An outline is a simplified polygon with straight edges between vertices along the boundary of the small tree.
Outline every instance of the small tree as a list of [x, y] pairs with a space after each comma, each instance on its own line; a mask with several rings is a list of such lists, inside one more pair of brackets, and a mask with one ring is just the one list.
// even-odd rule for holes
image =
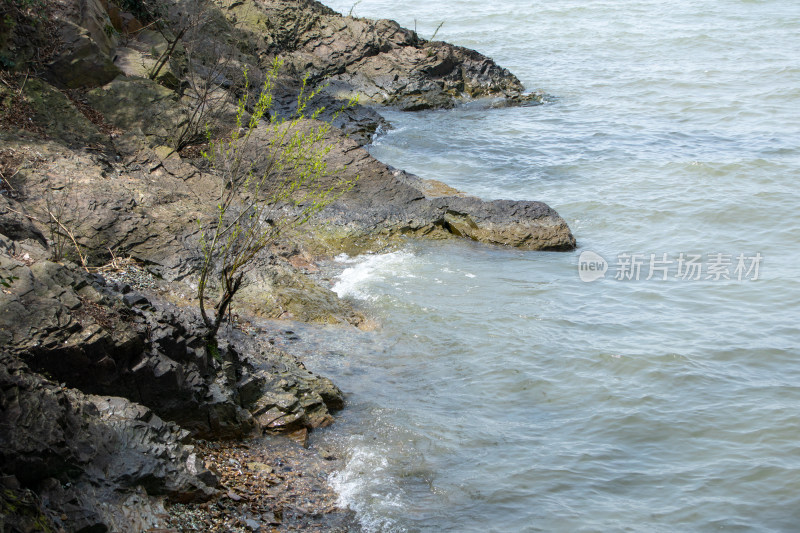
[[[336, 177], [344, 168], [330, 170], [324, 158], [334, 146], [326, 138], [338, 113], [325, 123], [317, 120], [324, 107], [306, 116], [307, 108], [320, 89], [308, 90], [304, 79], [295, 112], [287, 119], [270, 115], [276, 78], [282, 63], [276, 58], [252, 109], [249, 120], [243, 124], [250, 103], [248, 73], [244, 70], [245, 90], [237, 105], [236, 123], [229, 137], [219, 141], [211, 141], [209, 132], [209, 149], [202, 154], [220, 178], [221, 191], [214, 221], [201, 229], [200, 244], [203, 254], [198, 287], [198, 299], [202, 318], [207, 329], [206, 341], [211, 354], [216, 356], [217, 334], [230, 309], [231, 302], [242, 284], [245, 274], [259, 253], [271, 245], [286, 231], [301, 225], [352, 187], [355, 181]], [[255, 142], [253, 135], [260, 127], [269, 131], [269, 140], [257, 147], [264, 165], [257, 168], [247, 149]], [[207, 308], [206, 296], [209, 279], [217, 279], [219, 294], [213, 306], [213, 315]], [[356, 104], [355, 98], [344, 107]]]

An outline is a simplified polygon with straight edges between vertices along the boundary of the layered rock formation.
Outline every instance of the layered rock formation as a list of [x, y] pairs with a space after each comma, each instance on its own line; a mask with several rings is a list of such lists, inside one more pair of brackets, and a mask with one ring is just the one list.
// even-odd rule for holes
[[522, 102], [535, 100], [535, 96], [525, 95], [523, 86], [515, 76], [478, 52], [443, 42], [433, 42], [422, 39], [414, 32], [403, 28], [393, 21], [344, 17], [317, 2], [310, 1], [302, 2], [285, 1], [263, 2], [250, 0], [230, 5], [228, 15], [241, 22], [244, 29], [263, 38], [253, 44], [266, 53], [285, 55], [292, 70], [301, 75], [308, 72], [330, 84], [330, 93], [346, 99], [357, 94], [367, 103], [395, 106], [405, 110], [416, 110], [453, 107], [463, 97], [500, 97], [514, 99]]
[[45, 250], [27, 236], [39, 237], [30, 227], [0, 223], [0, 233], [13, 233], [22, 240], [13, 241], [0, 234], [0, 276], [7, 281], [0, 296], [0, 463], [11, 498], [23, 498], [28, 489], [45, 503], [47, 519], [70, 530], [98, 527], [129, 531], [153, 528], [164, 498], [182, 502], [207, 499], [215, 495], [216, 477], [205, 469], [186, 439], [192, 436], [216, 439], [240, 438], [263, 432], [288, 432], [303, 440], [308, 430], [333, 423], [331, 412], [343, 408], [342, 394], [328, 379], [311, 374], [295, 359], [241, 333], [221, 345], [219, 360], [209, 359], [195, 313], [142, 294], [72, 268], [42, 259]]
[[[55, 531], [59, 528], [75, 531], [143, 531], [159, 525], [156, 514], [163, 511], [162, 496], [178, 501], [206, 500], [216, 492], [217, 478], [205, 468], [191, 447], [183, 444], [189, 432], [164, 421], [147, 408], [119, 397], [88, 395], [75, 389], [59, 386], [33, 373], [17, 358], [0, 355], [0, 428], [0, 463], [2, 467], [2, 510], [5, 531]], [[27, 512], [18, 512], [19, 500], [28, 501]]]

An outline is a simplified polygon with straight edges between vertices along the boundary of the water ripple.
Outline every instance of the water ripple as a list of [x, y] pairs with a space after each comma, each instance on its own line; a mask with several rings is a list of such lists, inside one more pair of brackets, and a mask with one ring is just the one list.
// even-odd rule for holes
[[[526, 85], [558, 96], [545, 106], [489, 110], [473, 107], [410, 114], [386, 113], [396, 127], [369, 148], [378, 159], [486, 198], [537, 198], [548, 202], [567, 219], [581, 246], [577, 253], [541, 254], [459, 243], [416, 243], [390, 257], [371, 257], [340, 265], [338, 292], [368, 303], [383, 325], [369, 340], [342, 339], [347, 359], [318, 357], [317, 364], [350, 393], [339, 429], [348, 465], [336, 480], [344, 502], [357, 510], [367, 531], [793, 531], [800, 522], [800, 366], [797, 361], [800, 317], [798, 178], [800, 174], [800, 37], [800, 4], [784, 0], [672, 3], [656, 1], [458, 2], [365, 0], [353, 8], [359, 16], [390, 14], [425, 37], [447, 16], [438, 37], [481, 49], [519, 75]], [[619, 253], [763, 254], [759, 280], [579, 281], [577, 270], [579, 253], [594, 250], [612, 263]], [[329, 2], [347, 12], [353, 3]]]

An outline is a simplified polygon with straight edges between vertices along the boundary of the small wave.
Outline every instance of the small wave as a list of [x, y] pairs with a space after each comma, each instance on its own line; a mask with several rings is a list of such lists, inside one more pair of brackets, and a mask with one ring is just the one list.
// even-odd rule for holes
[[387, 474], [383, 475], [389, 467], [388, 459], [377, 450], [371, 449], [365, 446], [356, 446], [352, 451], [345, 467], [329, 476], [329, 483], [338, 495], [337, 504], [343, 508], [348, 508], [355, 511], [361, 528], [365, 533], [376, 532], [400, 532], [405, 530], [399, 527], [382, 511], [390, 507], [401, 507], [400, 497], [395, 494], [374, 494], [376, 486], [385, 486]]
[[340, 297], [350, 297], [362, 300], [375, 300], [377, 296], [369, 293], [370, 282], [379, 279], [384, 279], [388, 275], [395, 275], [399, 274], [405, 277], [413, 277], [413, 275], [406, 272], [398, 272], [403, 269], [402, 265], [408, 261], [413, 255], [404, 251], [398, 251], [382, 254], [369, 254], [356, 258], [352, 258], [344, 254], [336, 257], [337, 262], [353, 265], [344, 270], [337, 278], [338, 280], [331, 289]]

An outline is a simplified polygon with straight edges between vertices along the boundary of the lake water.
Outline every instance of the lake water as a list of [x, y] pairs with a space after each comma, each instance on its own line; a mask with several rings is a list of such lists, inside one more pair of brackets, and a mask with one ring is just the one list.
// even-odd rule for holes
[[[369, 149], [379, 160], [481, 197], [543, 200], [569, 222], [580, 248], [572, 253], [539, 253], [489, 247], [467, 242], [413, 242], [391, 253], [340, 259], [331, 265], [335, 291], [360, 303], [383, 324], [373, 333], [331, 332], [338, 337], [315, 349], [309, 365], [334, 379], [348, 394], [348, 407], [332, 429], [317, 433], [314, 442], [339, 446], [347, 464], [331, 478], [343, 504], [355, 510], [363, 531], [643, 531], [800, 531], [800, 66], [800, 4], [796, 0], [588, 1], [362, 0], [327, 1], [340, 12], [375, 18], [389, 17], [429, 38], [443, 20], [437, 38], [480, 50], [517, 75], [527, 87], [554, 96], [543, 106], [486, 110], [482, 105], [412, 114], [385, 111], [394, 127]], [[583, 253], [585, 277], [607, 266], [604, 278], [585, 283], [578, 272]]]

